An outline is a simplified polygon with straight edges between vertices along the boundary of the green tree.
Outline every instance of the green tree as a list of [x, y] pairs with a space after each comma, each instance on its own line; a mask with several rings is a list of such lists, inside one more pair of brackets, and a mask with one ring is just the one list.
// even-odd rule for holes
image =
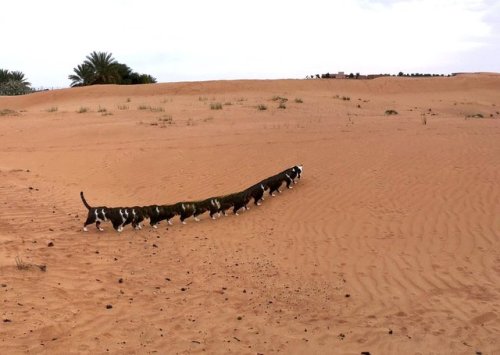
[[117, 84], [128, 85], [133, 84], [156, 83], [156, 79], [150, 75], [146, 74], [140, 74], [134, 71], [127, 65], [116, 61], [113, 57], [111, 53], [101, 52], [94, 51], [86, 57], [84, 63], [79, 65], [72, 70], [75, 72], [67, 77], [72, 81], [71, 85], [72, 87], [99, 84]]
[[73, 69], [75, 74], [69, 75], [68, 79], [69, 78], [72, 81], [71, 86], [72, 87], [91, 85], [93, 81], [94, 76], [94, 72], [93, 68], [89, 65], [85, 63], [78, 65], [77, 67]]
[[25, 74], [20, 71], [11, 71], [4, 69], [0, 69], [0, 95], [19, 95], [26, 94], [33, 91], [30, 84], [25, 76]]
[[92, 68], [93, 72], [93, 77], [92, 84], [112, 84], [119, 83], [120, 79], [118, 72], [117, 67], [118, 62], [113, 58], [111, 53], [101, 52], [97, 52], [95, 51], [86, 57], [84, 63]]

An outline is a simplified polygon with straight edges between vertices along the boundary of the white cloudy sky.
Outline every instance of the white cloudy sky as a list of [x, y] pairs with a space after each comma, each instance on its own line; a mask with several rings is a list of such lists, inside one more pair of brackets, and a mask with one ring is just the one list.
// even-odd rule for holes
[[68, 87], [68, 75], [92, 50], [111, 52], [116, 60], [126, 64], [136, 71], [153, 75], [159, 82], [247, 78], [302, 78], [310, 74], [341, 71], [368, 73], [426, 72], [445, 73], [464, 71], [500, 71], [500, 0], [270, 0], [239, 1], [235, 0], [184, 0], [180, 1], [144, 0], [88, 0], [82, 1], [60, 0], [3, 0], [1, 4], [0, 27], [0, 68], [23, 71], [34, 87]]

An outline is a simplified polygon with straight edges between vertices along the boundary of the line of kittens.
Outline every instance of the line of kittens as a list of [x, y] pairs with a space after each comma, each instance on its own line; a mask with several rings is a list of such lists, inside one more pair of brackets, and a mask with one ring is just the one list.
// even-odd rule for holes
[[199, 221], [198, 216], [208, 211], [213, 220], [216, 214], [220, 216], [221, 213], [227, 216], [227, 210], [232, 208], [235, 215], [238, 215], [238, 212], [241, 208], [248, 209], [247, 205], [253, 199], [255, 205], [260, 205], [265, 191], [269, 190], [269, 194], [273, 196], [278, 192], [282, 184], [286, 183], [287, 188], [292, 188], [292, 183], [297, 183], [296, 179], [300, 179], [303, 169], [303, 165], [296, 165], [281, 172], [265, 179], [256, 184], [251, 186], [244, 190], [236, 193], [216, 197], [212, 197], [201, 201], [180, 202], [170, 205], [159, 205], [124, 207], [108, 207], [104, 206], [96, 207], [91, 207], [84, 198], [83, 192], [80, 193], [81, 199], [89, 211], [87, 219], [84, 224], [83, 230], [88, 231], [87, 226], [91, 224], [95, 223], [97, 228], [102, 231], [101, 222], [110, 221], [116, 231], [121, 232], [126, 225], [130, 224], [136, 229], [142, 229], [141, 223], [146, 219], [150, 219], [150, 225], [155, 229], [161, 221], [166, 220], [168, 224], [172, 224], [171, 219], [178, 215], [182, 223], [185, 224], [185, 219], [193, 216], [195, 220]]

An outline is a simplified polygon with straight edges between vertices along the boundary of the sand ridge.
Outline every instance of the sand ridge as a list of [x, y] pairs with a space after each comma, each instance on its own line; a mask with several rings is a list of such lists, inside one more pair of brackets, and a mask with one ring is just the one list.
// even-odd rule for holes
[[[12, 109], [0, 117], [0, 314], [0, 341], [4, 353], [106, 353], [201, 353], [336, 353], [340, 354], [417, 353], [492, 354], [500, 352], [500, 258], [499, 251], [500, 202], [500, 77], [491, 73], [443, 78], [383, 78], [367, 81], [339, 80], [305, 80], [233, 81], [156, 84], [132, 87], [101, 86], [43, 92], [21, 97], [0, 97], [0, 110]], [[104, 233], [80, 231], [87, 212], [78, 195], [83, 190], [91, 205], [144, 205], [160, 202], [166, 203], [232, 192], [262, 179], [273, 171], [300, 163], [306, 171], [298, 186], [240, 215], [212, 221], [204, 214], [200, 223], [178, 224], [116, 233], [108, 224]], [[44, 264], [48, 269], [17, 270], [15, 260], [18, 255], [24, 263]], [[276, 97], [288, 98], [282, 110]], [[222, 103], [221, 110], [211, 110], [211, 103]], [[391, 108], [397, 115], [384, 114]]]

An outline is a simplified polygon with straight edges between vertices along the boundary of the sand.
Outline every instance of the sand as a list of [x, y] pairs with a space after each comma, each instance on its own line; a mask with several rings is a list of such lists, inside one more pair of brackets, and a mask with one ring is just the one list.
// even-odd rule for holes
[[[373, 80], [293, 80], [172, 83], [137, 86], [99, 86], [42, 92], [20, 97], [0, 97], [0, 345], [3, 354], [32, 353], [123, 353], [354, 354], [457, 354], [500, 354], [500, 75], [480, 74], [443, 78], [381, 78]], [[82, 190], [91, 205], [125, 206], [172, 203], [238, 191], [299, 162], [305, 166], [302, 180], [292, 188], [239, 215], [212, 220], [205, 214], [200, 222], [178, 223], [135, 231], [129, 226], [119, 234], [107, 223], [104, 232], [81, 230], [87, 212], [78, 195]], [[212, 103], [222, 103], [222, 110], [210, 109]], [[280, 110], [278, 97], [289, 99]], [[386, 115], [385, 110], [396, 110], [398, 115]], [[16, 258], [27, 268], [17, 269]]]

